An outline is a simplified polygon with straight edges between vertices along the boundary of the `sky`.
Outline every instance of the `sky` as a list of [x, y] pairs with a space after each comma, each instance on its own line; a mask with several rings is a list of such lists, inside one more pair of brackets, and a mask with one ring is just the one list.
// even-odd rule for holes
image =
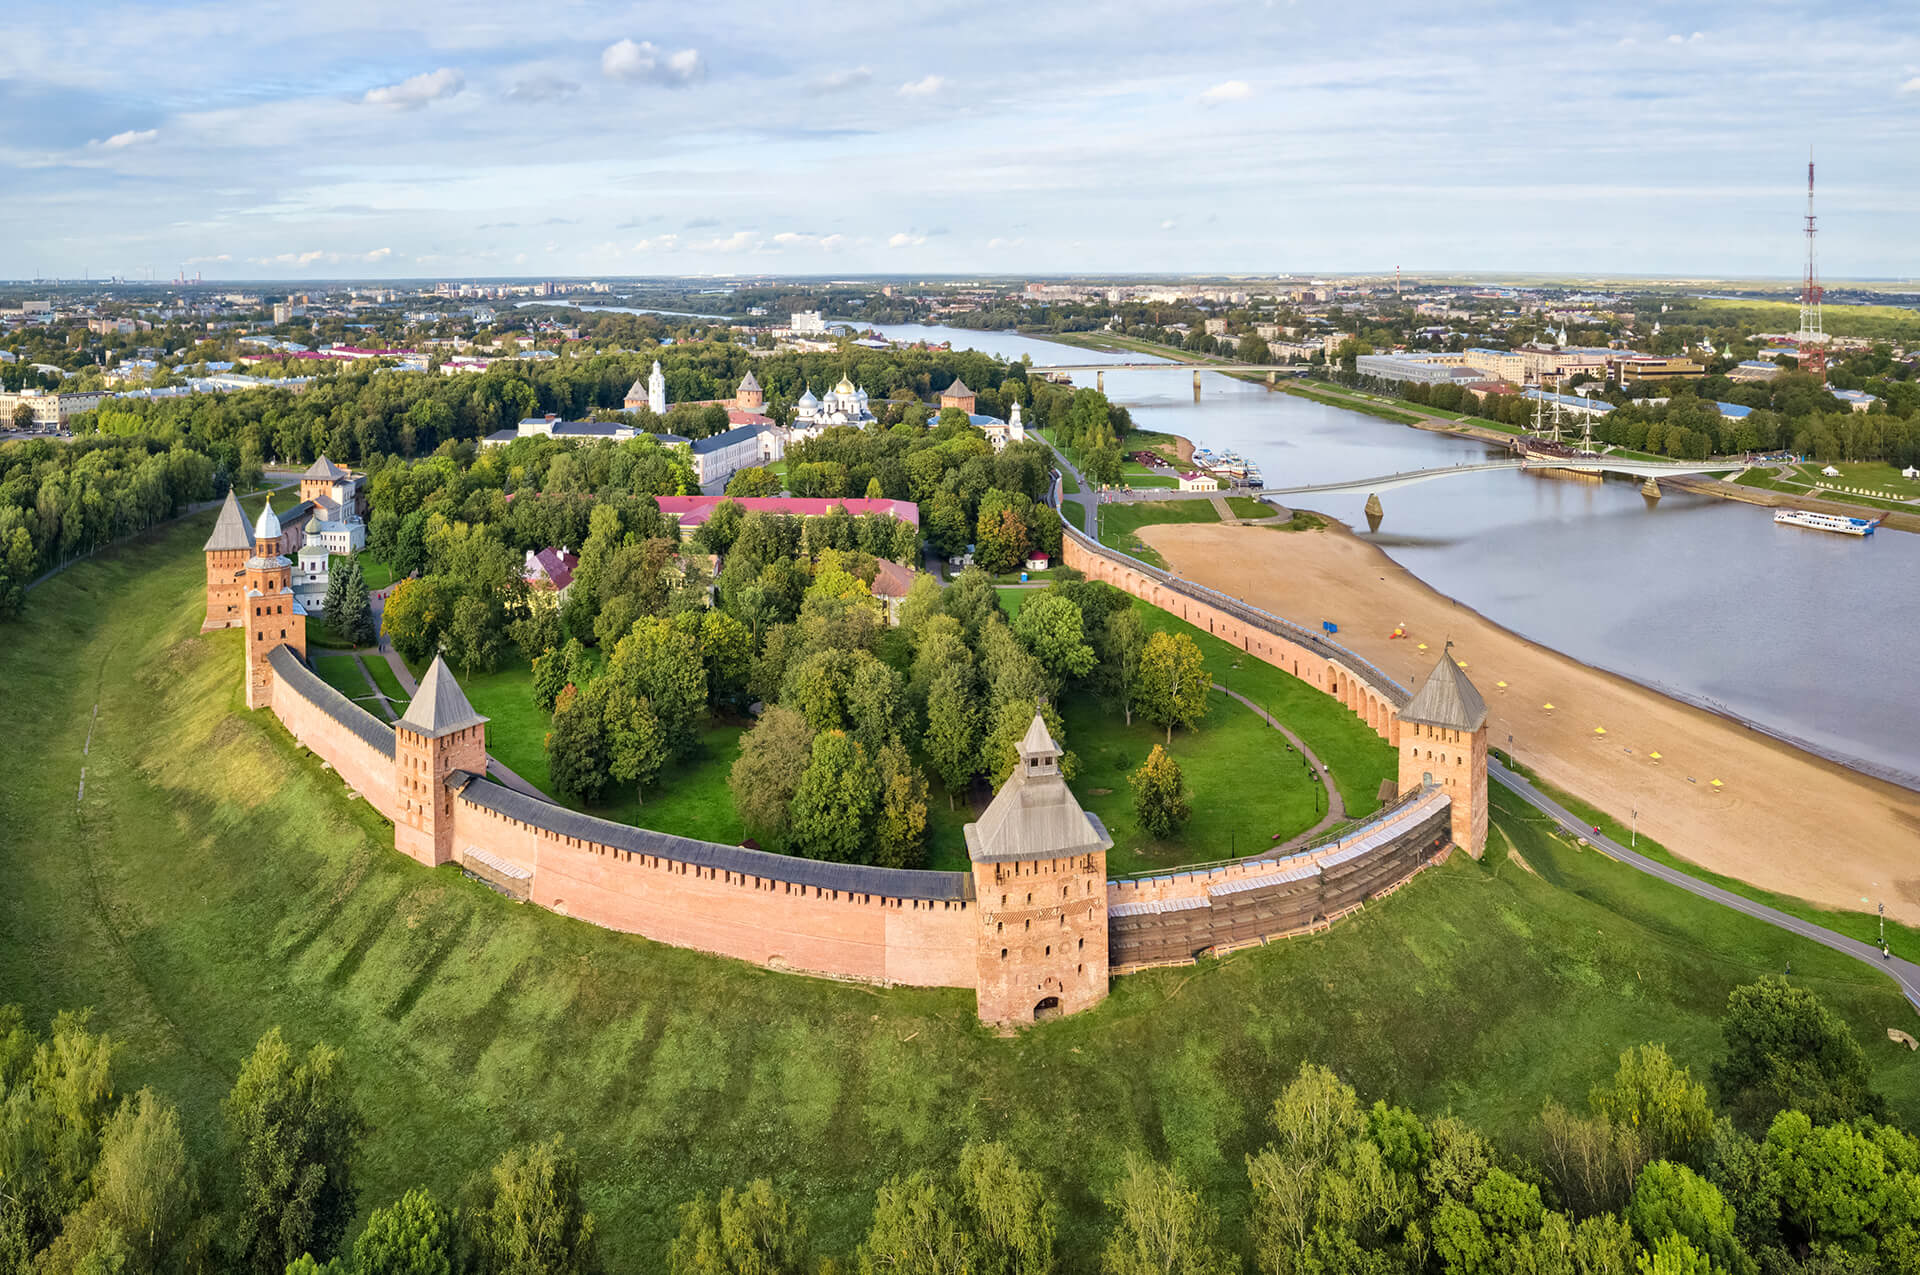
[[587, 0], [199, 0], [9, 0], [0, 54], [0, 278], [205, 275], [209, 279], [1153, 273], [1530, 272], [1698, 277], [1798, 276], [1808, 148], [1819, 161], [1822, 271], [1830, 278], [1920, 277], [1920, 33], [1911, 0], [1557, 3], [1552, 0], [1112, 3], [592, 3]]

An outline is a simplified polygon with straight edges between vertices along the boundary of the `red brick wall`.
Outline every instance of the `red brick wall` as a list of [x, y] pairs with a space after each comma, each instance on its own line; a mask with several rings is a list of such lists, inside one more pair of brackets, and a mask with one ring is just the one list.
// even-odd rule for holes
[[991, 1023], [1032, 1023], [1039, 1005], [1051, 997], [1061, 1013], [1073, 1013], [1098, 1003], [1108, 992], [1108, 924], [1104, 850], [1068, 858], [975, 864], [978, 952], [974, 973], [979, 1017]]
[[1325, 655], [1266, 630], [1248, 625], [1231, 613], [1175, 590], [1146, 574], [1094, 552], [1070, 534], [1063, 537], [1064, 563], [1083, 572], [1088, 578], [1107, 582], [1229, 643], [1340, 700], [1386, 741], [1398, 745], [1398, 723], [1395, 708], [1382, 694], [1349, 669]]
[[394, 761], [359, 738], [308, 701], [275, 674], [270, 705], [277, 718], [301, 744], [330, 764], [342, 779], [387, 819], [394, 820], [398, 807], [394, 786]]
[[828, 892], [671, 861], [554, 835], [456, 798], [454, 808], [456, 858], [473, 845], [533, 871], [531, 902], [577, 919], [667, 943], [776, 967], [865, 980], [932, 986], [973, 987], [977, 926], [972, 903], [906, 900]]

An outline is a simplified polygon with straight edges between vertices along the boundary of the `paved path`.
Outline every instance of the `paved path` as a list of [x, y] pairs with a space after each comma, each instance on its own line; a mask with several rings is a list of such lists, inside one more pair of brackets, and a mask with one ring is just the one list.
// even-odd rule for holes
[[1316, 825], [1266, 853], [1288, 851], [1319, 836], [1338, 822], [1347, 818], [1343, 800], [1328, 769], [1297, 734], [1270, 715], [1262, 706], [1216, 682], [1212, 688], [1221, 691], [1255, 713], [1261, 720], [1284, 736], [1314, 768], [1327, 795], [1328, 813]]
[[1612, 858], [1688, 892], [1860, 960], [1890, 975], [1911, 1005], [1920, 1010], [1920, 966], [1904, 959], [1883, 957], [1880, 949], [1749, 899], [1644, 856], [1598, 833], [1541, 792], [1529, 781], [1489, 757], [1489, 778], [1516, 794], [1529, 805], [1549, 817], [1567, 831], [1580, 836]]

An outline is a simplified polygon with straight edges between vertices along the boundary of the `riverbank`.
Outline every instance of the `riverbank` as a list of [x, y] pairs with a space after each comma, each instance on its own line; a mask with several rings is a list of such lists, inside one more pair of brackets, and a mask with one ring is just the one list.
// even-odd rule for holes
[[[1626, 821], [1638, 810], [1638, 828], [1676, 853], [1712, 871], [1833, 908], [1868, 911], [1884, 900], [1890, 916], [1920, 924], [1920, 877], [1911, 852], [1920, 834], [1920, 795], [1823, 759], [1725, 717], [1698, 709], [1529, 641], [1433, 590], [1380, 551], [1337, 524], [1326, 531], [1281, 535], [1267, 528], [1208, 525], [1149, 526], [1139, 532], [1178, 574], [1298, 621], [1339, 623], [1339, 640], [1410, 686], [1424, 676], [1447, 640], [1489, 703], [1489, 742], [1504, 750], [1511, 735], [1515, 756], [1548, 782]], [[1397, 626], [1409, 636], [1389, 638]]]

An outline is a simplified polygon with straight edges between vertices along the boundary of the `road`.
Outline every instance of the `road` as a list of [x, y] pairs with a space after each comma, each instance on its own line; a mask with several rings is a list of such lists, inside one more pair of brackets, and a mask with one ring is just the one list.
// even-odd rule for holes
[[1870, 964], [1892, 977], [1910, 1004], [1920, 1011], [1920, 965], [1903, 959], [1883, 957], [1880, 948], [1841, 935], [1826, 928], [1746, 898], [1640, 854], [1595, 831], [1556, 802], [1539, 792], [1531, 782], [1489, 757], [1489, 777], [1571, 833], [1586, 839], [1588, 843], [1616, 860], [1695, 895]]

